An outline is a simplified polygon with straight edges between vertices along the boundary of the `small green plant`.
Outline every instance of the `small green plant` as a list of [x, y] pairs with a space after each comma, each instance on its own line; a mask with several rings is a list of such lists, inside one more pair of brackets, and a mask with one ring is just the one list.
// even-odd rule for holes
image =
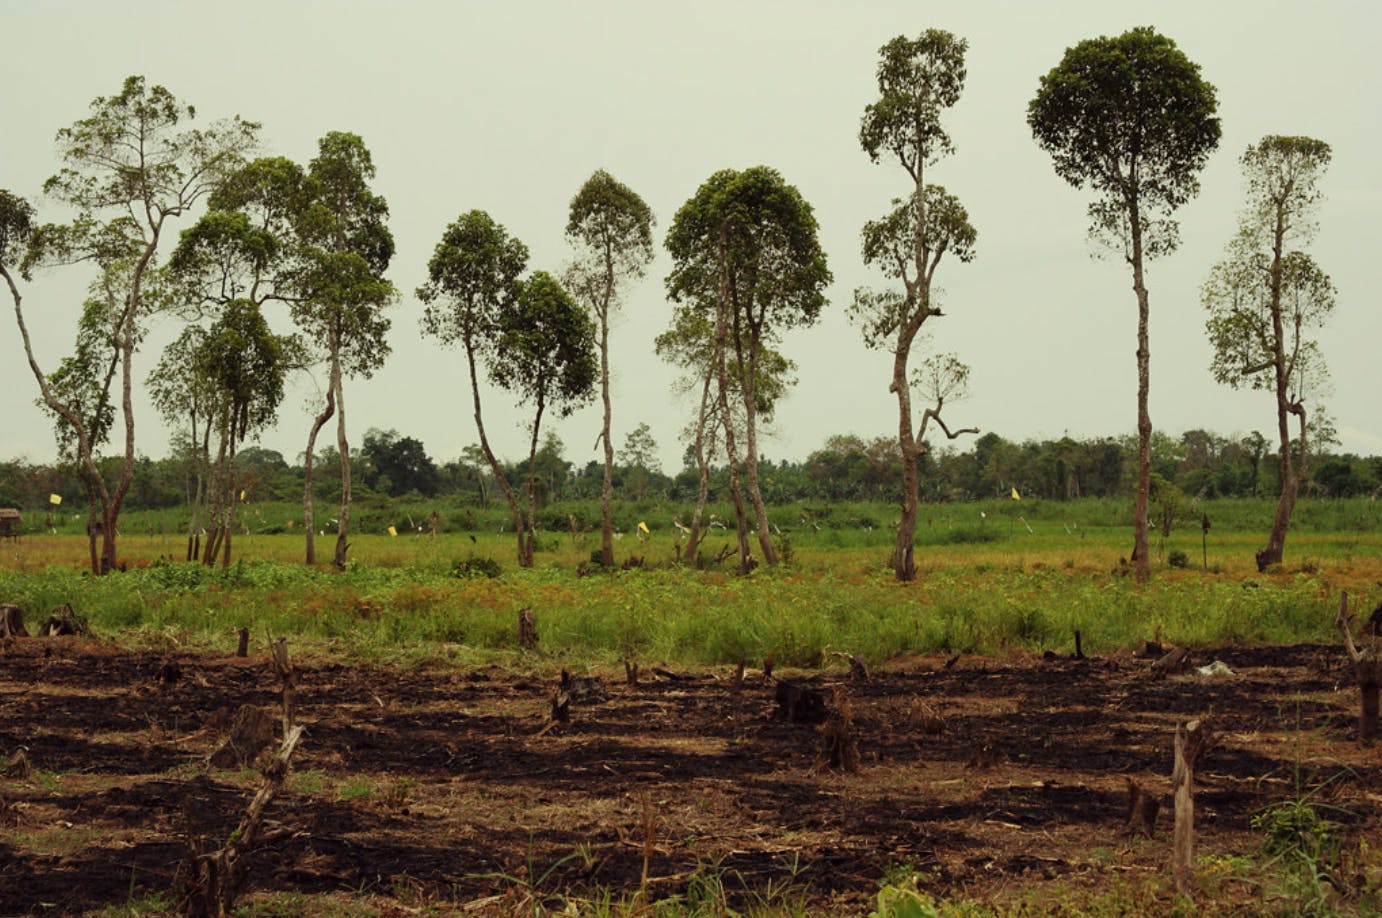
[[471, 555], [466, 558], [455, 561], [451, 567], [451, 576], [460, 579], [484, 578], [493, 579], [498, 578], [502, 573], [502, 569], [499, 563], [493, 559], [488, 557]]
[[355, 777], [339, 786], [337, 793], [341, 800], [361, 800], [373, 797], [377, 790], [373, 782], [364, 777]]
[[1179, 549], [1170, 551], [1167, 557], [1167, 563], [1171, 568], [1183, 569], [1187, 568], [1189, 564], [1189, 555], [1184, 551]]

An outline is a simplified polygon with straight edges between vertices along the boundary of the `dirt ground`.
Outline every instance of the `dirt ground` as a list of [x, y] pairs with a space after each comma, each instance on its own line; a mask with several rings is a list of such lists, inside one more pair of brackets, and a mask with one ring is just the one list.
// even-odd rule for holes
[[[299, 720], [307, 728], [284, 791], [269, 805], [242, 901], [266, 914], [413, 914], [457, 905], [474, 914], [515, 910], [559, 895], [631, 897], [646, 877], [646, 899], [719, 896], [739, 910], [795, 902], [814, 913], [865, 914], [882, 878], [906, 869], [933, 895], [1008, 902], [1145, 879], [1144, 891], [1169, 899], [1171, 739], [1177, 722], [1206, 717], [1218, 739], [1197, 771], [1198, 852], [1219, 857], [1259, 854], [1262, 837], [1249, 822], [1264, 806], [1321, 785], [1350, 832], [1382, 837], [1382, 755], [1355, 742], [1357, 693], [1338, 647], [1304, 646], [1196, 651], [1195, 665], [1221, 659], [1236, 675], [1148, 678], [1149, 662], [1131, 656], [1090, 660], [922, 658], [894, 663], [861, 682], [833, 657], [820, 672], [784, 674], [789, 679], [847, 690], [861, 762], [854, 774], [820, 769], [820, 728], [780, 720], [772, 682], [753, 669], [739, 686], [730, 670], [658, 675], [647, 670], [634, 686], [621, 673], [600, 673], [609, 699], [571, 705], [569, 722], [549, 724], [558, 661], [537, 662], [530, 676], [432, 667], [399, 672], [336, 664], [301, 665], [298, 689]], [[78, 914], [136, 903], [167, 903], [189, 833], [220, 844], [230, 834], [262, 779], [255, 770], [218, 771], [203, 764], [242, 703], [277, 709], [278, 683], [267, 657], [144, 653], [74, 638], [10, 639], [0, 649], [0, 752], [26, 747], [30, 769], [0, 778], [0, 915]], [[1163, 798], [1163, 811], [1150, 840], [1125, 831], [1128, 777]]]

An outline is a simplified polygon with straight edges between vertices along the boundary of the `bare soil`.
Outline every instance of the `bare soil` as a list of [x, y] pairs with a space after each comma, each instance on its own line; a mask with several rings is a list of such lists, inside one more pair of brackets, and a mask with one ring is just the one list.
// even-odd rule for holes
[[[306, 730], [284, 792], [268, 806], [264, 834], [250, 857], [245, 903], [273, 903], [292, 893], [308, 914], [416, 914], [421, 909], [471, 906], [469, 914], [502, 912], [557, 897], [632, 896], [645, 881], [649, 901], [718, 888], [735, 909], [799, 901], [816, 913], [865, 913], [881, 879], [906, 864], [929, 894], [999, 902], [1081, 894], [1144, 877], [1143, 891], [1169, 904], [1171, 739], [1177, 722], [1206, 717], [1217, 739], [1196, 773], [1199, 852], [1217, 857], [1259, 854], [1262, 838], [1249, 821], [1267, 805], [1320, 786], [1349, 833], [1382, 837], [1382, 755], [1355, 742], [1357, 694], [1338, 647], [1305, 645], [1196, 651], [1192, 663], [1225, 662], [1236, 675], [1151, 680], [1148, 661], [1128, 656], [1093, 660], [925, 658], [896, 662], [857, 682], [841, 660], [788, 678], [847, 693], [861, 764], [853, 774], [821, 768], [821, 728], [784, 722], [776, 713], [773, 681], [751, 670], [740, 686], [730, 670], [643, 676], [639, 685], [602, 672], [608, 700], [571, 703], [569, 722], [550, 722], [558, 661], [535, 660], [533, 675], [439, 667], [398, 671], [328, 663], [299, 665], [297, 713]], [[190, 833], [220, 844], [231, 832], [261, 780], [256, 772], [211, 770], [204, 764], [242, 703], [277, 709], [278, 683], [268, 657], [144, 653], [77, 638], [29, 638], [0, 644], [0, 754], [25, 747], [31, 771], [0, 778], [0, 915], [82, 914], [170, 892]], [[1150, 840], [1126, 832], [1127, 777], [1162, 799], [1162, 813]], [[1220, 902], [1260, 895], [1246, 887], [1215, 889]]]

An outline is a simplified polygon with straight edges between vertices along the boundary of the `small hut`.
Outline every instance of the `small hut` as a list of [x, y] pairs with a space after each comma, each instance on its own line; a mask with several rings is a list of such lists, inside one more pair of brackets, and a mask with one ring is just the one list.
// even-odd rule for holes
[[0, 538], [18, 539], [22, 531], [22, 516], [19, 510], [11, 508], [0, 508]]

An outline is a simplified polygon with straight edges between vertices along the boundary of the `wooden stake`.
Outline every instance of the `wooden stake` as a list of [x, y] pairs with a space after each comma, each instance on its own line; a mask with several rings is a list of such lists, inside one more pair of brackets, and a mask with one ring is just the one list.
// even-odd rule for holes
[[248, 628], [242, 626], [238, 631], [238, 644], [236, 653], [236, 657], [243, 658], [247, 657], [250, 633]]
[[285, 637], [280, 637], [271, 646], [272, 661], [275, 669], [282, 683], [282, 713], [283, 735], [287, 736], [295, 723], [295, 687], [296, 675], [290, 662]]
[[1174, 795], [1175, 819], [1173, 842], [1173, 875], [1177, 891], [1188, 898], [1193, 898], [1194, 813], [1193, 792], [1194, 771], [1198, 758], [1211, 742], [1211, 734], [1203, 721], [1195, 720], [1183, 725], [1178, 724], [1174, 740], [1174, 763], [1172, 779]]
[[535, 614], [531, 608], [524, 608], [518, 612], [518, 637], [519, 643], [522, 648], [531, 650], [536, 648], [538, 641], [538, 635], [535, 622]]
[[1128, 807], [1127, 832], [1133, 835], [1140, 834], [1148, 838], [1152, 837], [1155, 821], [1161, 804], [1155, 797], [1148, 793], [1130, 777], [1125, 778], [1129, 796]]

